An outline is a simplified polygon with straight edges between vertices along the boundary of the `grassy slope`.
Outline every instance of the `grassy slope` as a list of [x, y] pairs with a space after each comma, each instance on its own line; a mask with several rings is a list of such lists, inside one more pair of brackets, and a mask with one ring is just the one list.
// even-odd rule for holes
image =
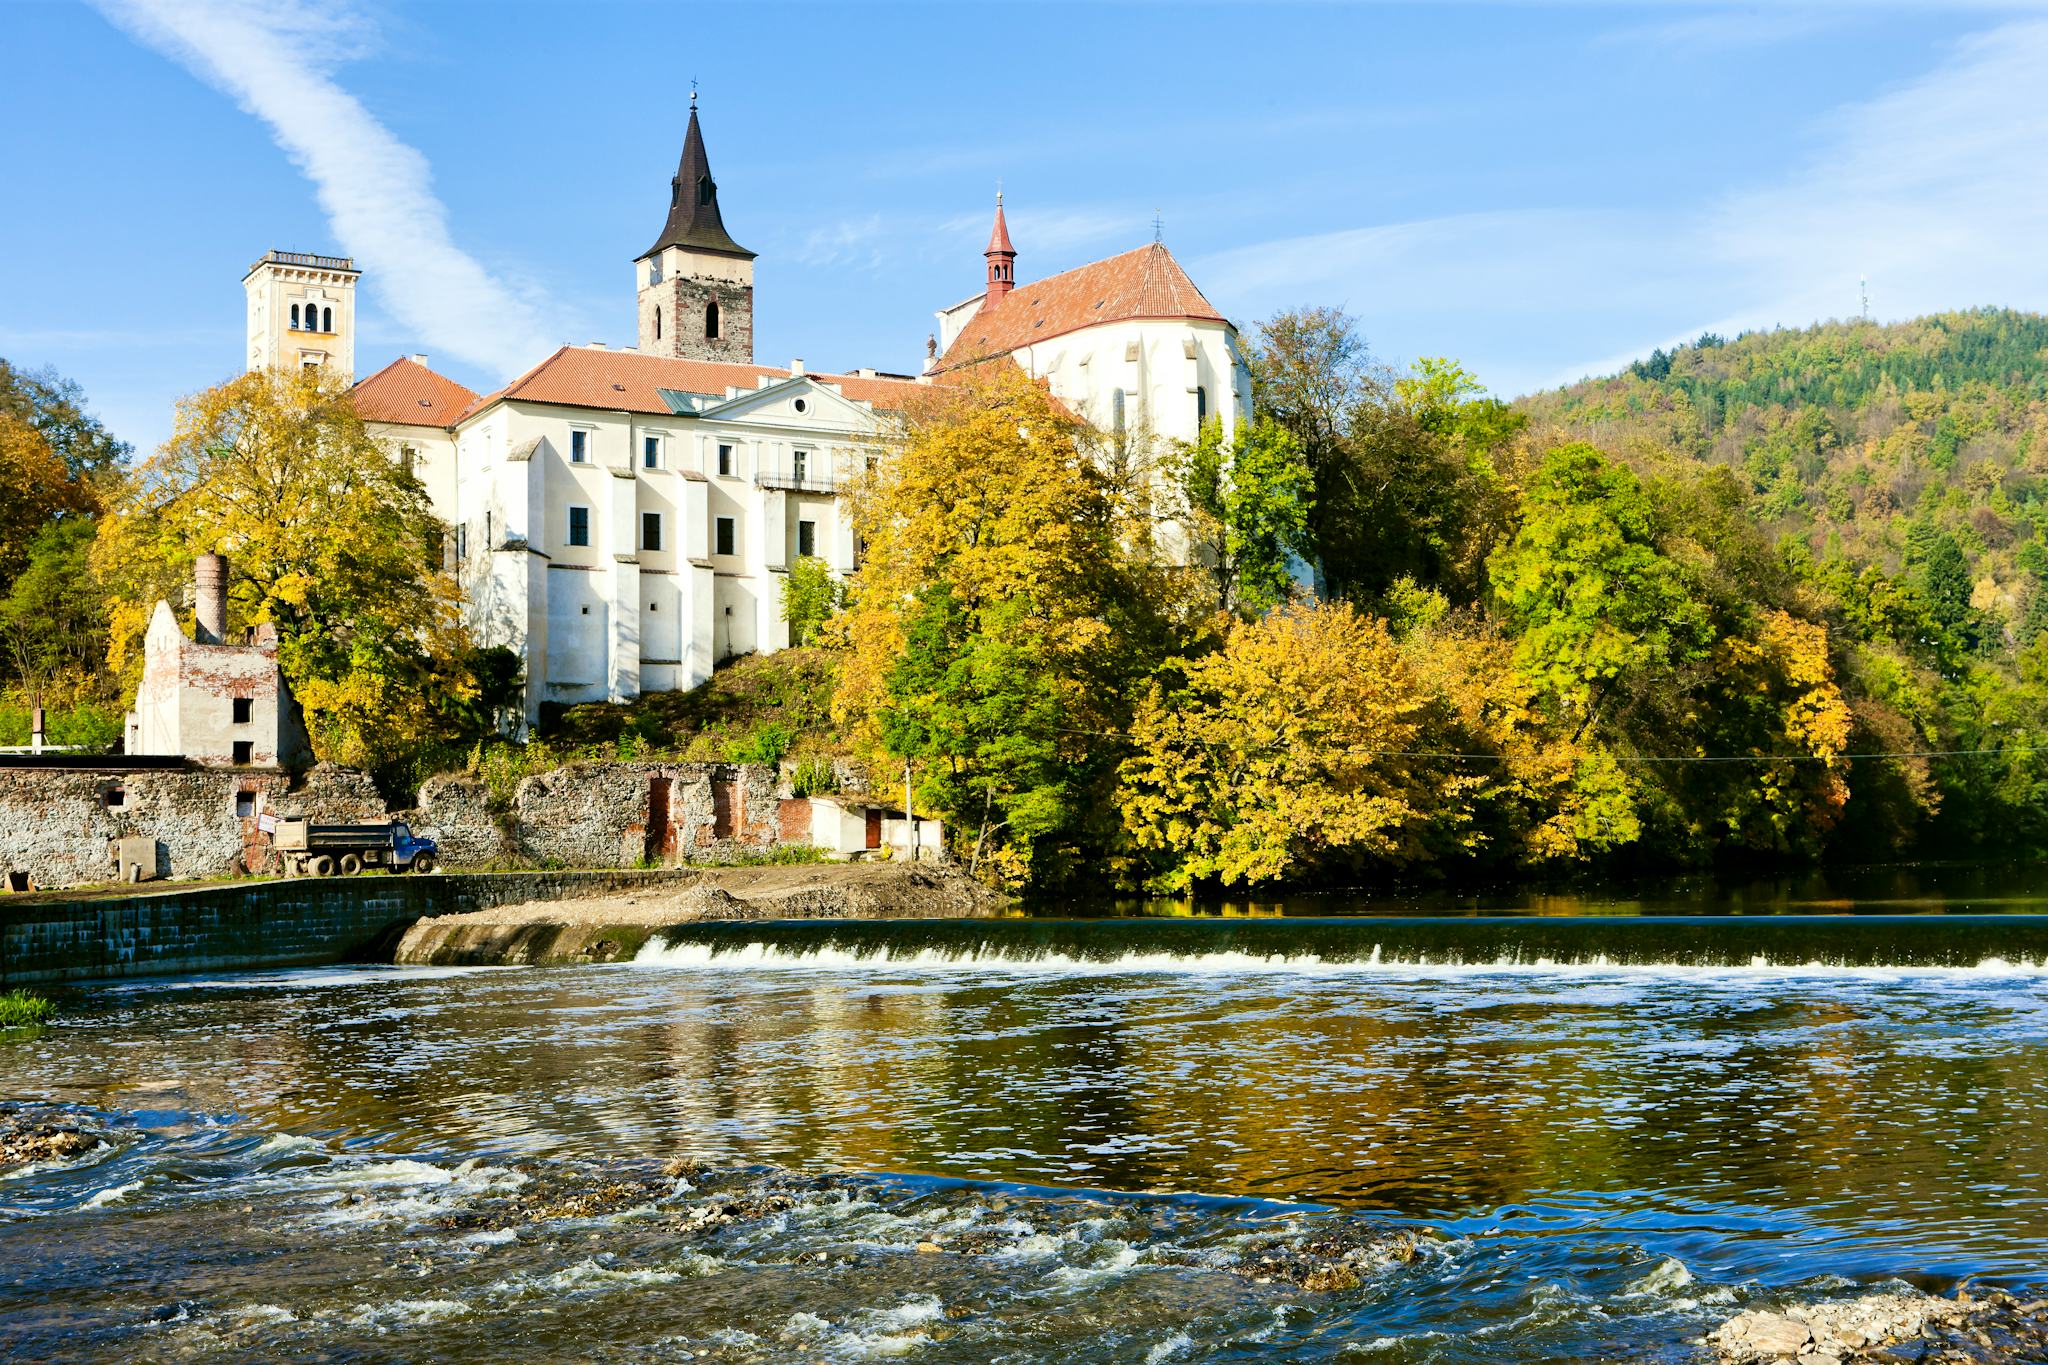
[[697, 760], [755, 760], [843, 753], [844, 744], [829, 715], [836, 677], [831, 655], [817, 648], [796, 648], [769, 655], [748, 655], [718, 669], [710, 681], [692, 691], [651, 693], [625, 704], [599, 703], [544, 708], [539, 737], [554, 747], [611, 749], [623, 755], [661, 753]]

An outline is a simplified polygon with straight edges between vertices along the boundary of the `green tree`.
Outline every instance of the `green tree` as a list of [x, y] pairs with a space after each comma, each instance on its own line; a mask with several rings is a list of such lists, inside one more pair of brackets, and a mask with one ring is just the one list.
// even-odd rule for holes
[[36, 372], [23, 371], [0, 358], [0, 410], [32, 426], [63, 465], [70, 480], [97, 489], [118, 473], [131, 448], [111, 435], [85, 408], [82, 391], [76, 382], [63, 378], [50, 369]]
[[793, 560], [780, 588], [782, 615], [789, 628], [791, 645], [810, 644], [824, 624], [843, 603], [843, 586], [832, 578], [824, 560], [815, 556], [798, 556]]
[[1314, 503], [1312, 479], [1296, 438], [1268, 417], [1226, 436], [1220, 422], [1206, 423], [1197, 442], [1175, 451], [1168, 466], [1178, 494], [1176, 511], [1189, 536], [1194, 558], [1212, 573], [1218, 602], [1226, 609], [1254, 615], [1285, 600], [1295, 579], [1291, 566], [1310, 554], [1309, 517]]
[[1713, 627], [1684, 566], [1659, 551], [1655, 510], [1633, 471], [1613, 463], [1588, 444], [1571, 444], [1549, 451], [1525, 500], [1521, 527], [1512, 541], [1495, 553], [1490, 567], [1499, 607], [1519, 637], [1515, 659], [1553, 706], [1587, 724], [1615, 685], [1643, 672], [1705, 657]]

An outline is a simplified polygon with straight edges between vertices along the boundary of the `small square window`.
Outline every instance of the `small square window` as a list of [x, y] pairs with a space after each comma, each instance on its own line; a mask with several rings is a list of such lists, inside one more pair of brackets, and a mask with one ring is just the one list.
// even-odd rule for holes
[[736, 535], [736, 524], [734, 519], [729, 517], [717, 517], [715, 525], [715, 553], [721, 555], [731, 555], [735, 553]]
[[125, 807], [125, 788], [115, 785], [105, 789], [102, 797], [104, 807], [108, 809], [120, 809]]
[[580, 614], [587, 617], [590, 613], [590, 609], [588, 605], [585, 605], [580, 608]]
[[648, 609], [649, 613], [652, 614], [658, 613], [658, 604], [650, 602]]
[[590, 542], [590, 527], [589, 508], [584, 506], [571, 506], [568, 510], [568, 543], [572, 546], [588, 546]]
[[253, 722], [253, 699], [245, 697], [237, 697], [232, 699], [232, 723], [239, 725], [249, 724]]
[[734, 463], [734, 447], [729, 444], [720, 444], [717, 448], [717, 473], [722, 476], [732, 476]]
[[233, 742], [231, 760], [235, 766], [246, 766], [253, 762], [253, 741], [238, 740]]
[[570, 462], [579, 464], [587, 462], [589, 445], [589, 432], [582, 429], [572, 429], [570, 436]]
[[642, 525], [642, 550], [658, 552], [662, 549], [662, 518], [659, 512], [643, 512], [641, 517]]
[[256, 813], [256, 793], [249, 791], [240, 791], [235, 794], [235, 813], [238, 818], [253, 818]]
[[643, 460], [644, 468], [652, 470], [661, 468], [661, 437], [650, 435], [643, 439]]

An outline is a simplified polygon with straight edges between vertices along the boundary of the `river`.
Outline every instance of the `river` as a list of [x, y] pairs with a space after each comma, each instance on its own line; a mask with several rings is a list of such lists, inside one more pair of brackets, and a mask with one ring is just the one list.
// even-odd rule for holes
[[0, 1044], [10, 1116], [79, 1124], [98, 1140], [85, 1158], [0, 1177], [0, 1353], [12, 1358], [830, 1361], [902, 1356], [931, 1362], [1703, 1360], [1699, 1336], [1739, 1309], [1890, 1285], [2048, 1287], [2048, 907], [2023, 876], [1958, 892], [1916, 883], [1750, 899], [1737, 917], [1726, 898], [1470, 905], [1453, 914], [1266, 916], [707, 926], [656, 941], [631, 965], [551, 969], [342, 968], [101, 983], [67, 993], [61, 1023]]

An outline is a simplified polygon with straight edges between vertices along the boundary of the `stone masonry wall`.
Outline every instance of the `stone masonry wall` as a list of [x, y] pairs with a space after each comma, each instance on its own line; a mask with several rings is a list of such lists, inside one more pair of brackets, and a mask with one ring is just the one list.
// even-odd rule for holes
[[[776, 768], [769, 765], [604, 762], [576, 764], [526, 777], [514, 791], [512, 806], [501, 821], [494, 817], [483, 783], [467, 777], [436, 777], [422, 788], [418, 824], [440, 842], [444, 863], [451, 866], [559, 865], [577, 867], [633, 867], [648, 859], [658, 863], [721, 861], [744, 851], [773, 849], [782, 841]], [[657, 779], [669, 782], [669, 835], [650, 830], [652, 785]], [[732, 833], [721, 839], [716, 828], [715, 792], [720, 783], [731, 794]]]
[[[110, 851], [111, 842], [135, 835], [156, 841], [157, 876], [186, 879], [228, 876], [259, 864], [264, 848], [256, 833], [256, 813], [301, 814], [318, 820], [339, 822], [384, 819], [384, 806], [366, 775], [322, 765], [296, 790], [282, 771], [213, 769], [154, 771], [48, 771], [0, 769], [0, 872], [25, 870], [39, 887], [54, 888], [113, 880], [115, 873]], [[249, 815], [238, 815], [238, 797], [252, 795]]]

